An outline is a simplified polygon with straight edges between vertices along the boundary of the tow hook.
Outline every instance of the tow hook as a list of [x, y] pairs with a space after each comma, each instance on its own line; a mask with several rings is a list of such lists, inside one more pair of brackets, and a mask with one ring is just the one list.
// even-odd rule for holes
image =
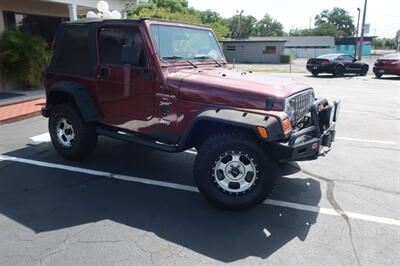
[[326, 148], [321, 152], [320, 151], [319, 156], [325, 157], [329, 152], [330, 152], [331, 148]]

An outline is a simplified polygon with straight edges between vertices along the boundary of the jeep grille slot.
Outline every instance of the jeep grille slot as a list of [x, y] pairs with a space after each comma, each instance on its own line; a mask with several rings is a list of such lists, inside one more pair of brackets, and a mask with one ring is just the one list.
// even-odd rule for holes
[[312, 105], [314, 101], [314, 94], [312, 89], [305, 91], [298, 94], [296, 94], [288, 98], [286, 102], [286, 111], [291, 121], [292, 127], [295, 128], [297, 127], [299, 121], [304, 118], [304, 116], [310, 112], [310, 108]]

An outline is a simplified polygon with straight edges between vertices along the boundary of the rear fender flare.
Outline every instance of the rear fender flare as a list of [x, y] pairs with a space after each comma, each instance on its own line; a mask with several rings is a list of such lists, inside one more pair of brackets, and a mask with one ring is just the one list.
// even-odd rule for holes
[[47, 95], [47, 108], [51, 109], [52, 104], [51, 97], [52, 93], [60, 92], [71, 95], [80, 112], [84, 121], [88, 122], [95, 121], [99, 120], [101, 117], [100, 113], [88, 89], [83, 85], [77, 82], [69, 81], [60, 81], [55, 83], [48, 88]]

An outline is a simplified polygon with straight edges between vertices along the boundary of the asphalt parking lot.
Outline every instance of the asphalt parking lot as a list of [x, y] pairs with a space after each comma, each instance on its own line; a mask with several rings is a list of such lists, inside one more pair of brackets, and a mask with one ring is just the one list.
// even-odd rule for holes
[[37, 145], [27, 145], [29, 138], [47, 132], [47, 120], [39, 116], [0, 127], [0, 265], [130, 265], [134, 264], [181, 265], [231, 263], [245, 265], [261, 264], [272, 265], [398, 265], [400, 257], [400, 78], [385, 78], [381, 80], [370, 77], [358, 77], [332, 78], [328, 76], [314, 78], [304, 74], [263, 74], [295, 79], [313, 87], [317, 95], [342, 100], [341, 115], [337, 130], [337, 139], [331, 152], [317, 161], [294, 163], [281, 167], [276, 174], [280, 177], [269, 202], [245, 212], [231, 212], [217, 209], [208, 203], [193, 187], [192, 167], [196, 152], [190, 151], [177, 154], [169, 154], [130, 144], [104, 138], [100, 138], [96, 152], [83, 162], [70, 162], [59, 157], [48, 142]]

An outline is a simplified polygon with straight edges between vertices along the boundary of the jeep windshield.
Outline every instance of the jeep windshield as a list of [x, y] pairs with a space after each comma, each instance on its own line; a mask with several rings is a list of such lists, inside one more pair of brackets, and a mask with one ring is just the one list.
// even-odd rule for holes
[[212, 31], [205, 29], [191, 28], [154, 24], [151, 27], [151, 33], [160, 58], [165, 61], [179, 61], [179, 60], [191, 62], [193, 60], [213, 60], [211, 61], [225, 60], [215, 37]]

